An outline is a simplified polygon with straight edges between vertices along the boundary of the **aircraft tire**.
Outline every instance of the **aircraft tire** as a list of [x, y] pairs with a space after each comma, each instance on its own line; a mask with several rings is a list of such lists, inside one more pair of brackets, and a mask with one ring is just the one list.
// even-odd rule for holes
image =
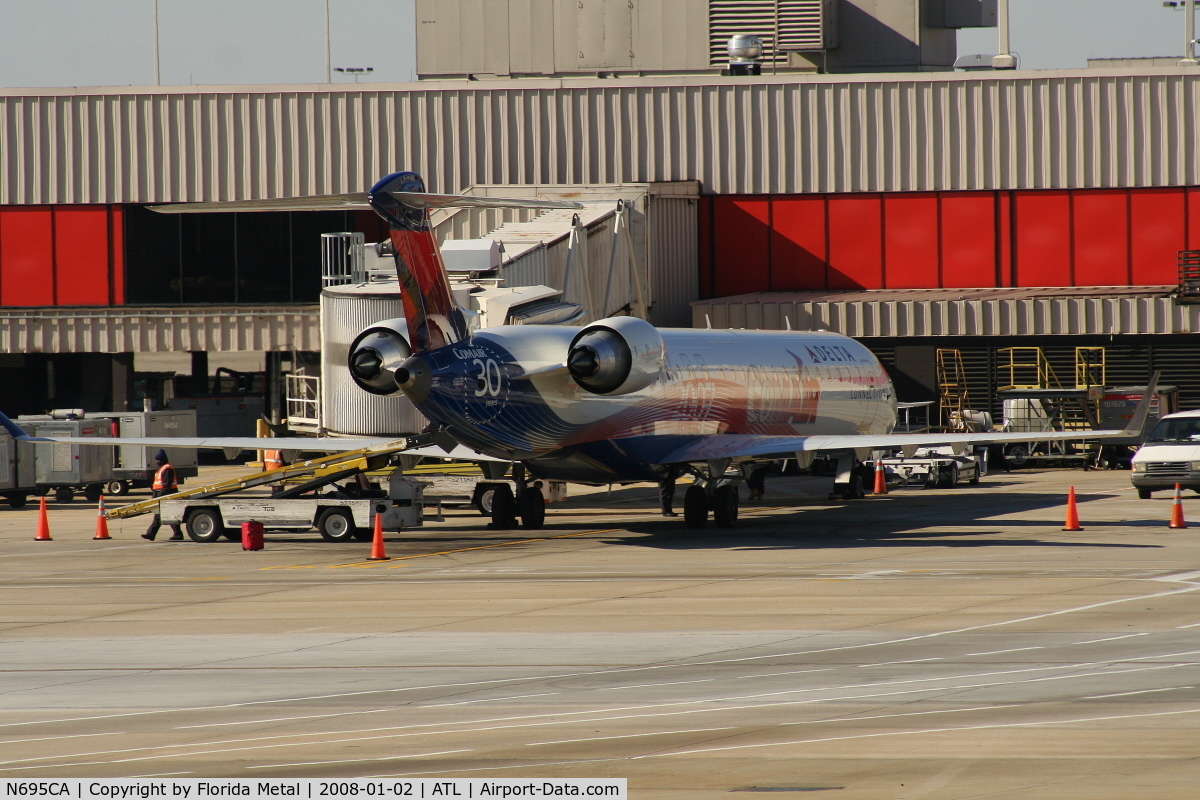
[[850, 482], [841, 490], [842, 498], [848, 500], [862, 499], [866, 496], [864, 484], [861, 475], [856, 472], [852, 473]]
[[687, 527], [695, 529], [705, 528], [709, 510], [709, 500], [707, 492], [701, 484], [692, 484], [685, 493], [684, 500], [684, 520]]
[[713, 495], [713, 516], [716, 527], [721, 528], [730, 528], [734, 526], [738, 517], [739, 497], [737, 486], [725, 485], [717, 488]]
[[492, 511], [491, 515], [492, 521], [488, 526], [493, 529], [505, 530], [517, 527], [517, 520], [518, 512], [516, 500], [509, 486], [503, 485], [496, 488], [493, 493], [491, 504]]
[[545, 503], [541, 490], [528, 486], [520, 495], [517, 501], [518, 508], [523, 528], [532, 530], [543, 528], [545, 515]]

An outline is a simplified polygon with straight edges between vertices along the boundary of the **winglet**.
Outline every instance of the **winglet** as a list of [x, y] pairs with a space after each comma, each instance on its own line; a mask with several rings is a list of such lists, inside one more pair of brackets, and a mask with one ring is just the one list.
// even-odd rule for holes
[[1137, 436], [1141, 435], [1153, 401], [1156, 395], [1157, 384], [1160, 376], [1160, 371], [1156, 370], [1152, 374], [1143, 397], [1136, 408], [1128, 425], [1121, 433], [1125, 436]]
[[32, 438], [30, 435], [18, 426], [0, 410], [0, 423], [15, 439], [24, 440]]

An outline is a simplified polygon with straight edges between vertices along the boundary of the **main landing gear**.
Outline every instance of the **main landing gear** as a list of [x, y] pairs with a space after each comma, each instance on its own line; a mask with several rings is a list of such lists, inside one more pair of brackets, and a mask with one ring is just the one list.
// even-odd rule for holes
[[545, 518], [545, 498], [540, 487], [540, 480], [531, 484], [527, 482], [523, 464], [513, 464], [513, 480], [516, 485], [516, 493], [506, 484], [499, 485], [490, 493], [491, 529], [504, 530], [520, 527], [531, 530], [543, 528]]
[[861, 499], [866, 496], [866, 473], [871, 470], [871, 465], [860, 462], [853, 454], [842, 454], [838, 458], [834, 484], [829, 499], [843, 499], [848, 500]]
[[[698, 472], [694, 473], [696, 482], [689, 486], [684, 496], [684, 521], [687, 528], [698, 529], [706, 526], [710, 512], [715, 526], [719, 528], [732, 528], [737, 520], [740, 500], [737, 477], [730, 478], [724, 477], [724, 469], [710, 469], [708, 477]], [[722, 477], [714, 479], [709, 476], [719, 473]]]

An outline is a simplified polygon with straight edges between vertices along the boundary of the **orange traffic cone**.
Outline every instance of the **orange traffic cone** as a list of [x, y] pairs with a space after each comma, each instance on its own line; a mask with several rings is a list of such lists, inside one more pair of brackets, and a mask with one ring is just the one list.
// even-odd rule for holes
[[1083, 529], [1080, 525], [1076, 500], [1075, 490], [1072, 485], [1069, 489], [1066, 516], [1063, 531], [1082, 531]]
[[1172, 529], [1183, 529], [1188, 527], [1185, 520], [1183, 511], [1181, 485], [1176, 482], [1175, 487], [1174, 503], [1172, 509], [1171, 518], [1168, 527]]
[[93, 540], [111, 540], [107, 524], [104, 497], [102, 494], [99, 499], [97, 524], [96, 527], [96, 533]]
[[372, 549], [371, 555], [368, 560], [374, 561], [391, 560], [386, 556], [384, 547], [382, 523], [382, 514], [376, 513], [374, 520], [374, 525]]
[[39, 516], [36, 534], [35, 535], [35, 541], [52, 541], [49, 529], [46, 502], [46, 498], [41, 496], [39, 506]]
[[873, 493], [877, 495], [887, 494], [886, 479], [886, 472], [881, 459], [877, 459], [875, 464], [874, 483]]

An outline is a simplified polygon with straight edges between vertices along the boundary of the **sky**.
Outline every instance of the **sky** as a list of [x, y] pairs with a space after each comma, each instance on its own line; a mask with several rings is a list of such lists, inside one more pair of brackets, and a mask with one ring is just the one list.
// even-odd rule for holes
[[[168, 85], [295, 83], [325, 83], [325, 11], [329, 8], [329, 35], [332, 67], [373, 67], [372, 82], [407, 82], [415, 79], [414, 0], [158, 0], [160, 53], [159, 84]], [[0, 0], [0, 87], [154, 85], [154, 0]], [[1160, 0], [1011, 0], [1011, 49], [1020, 56], [1021, 66], [1029, 69], [1082, 68], [1089, 57], [1178, 56], [1183, 52], [1183, 11], [1164, 8]], [[959, 55], [996, 53], [996, 29], [973, 29], [959, 32]], [[333, 83], [353, 83], [355, 78], [333, 71]]]
[[[164, 85], [326, 83], [325, 44], [326, 0], [158, 0], [160, 66], [158, 82]], [[0, 87], [118, 86], [154, 84], [154, 0], [0, 0]], [[373, 67], [372, 82], [406, 82], [415, 80], [414, 0], [328, 0], [331, 67]], [[353, 83], [355, 78], [332, 72], [332, 83]]]

